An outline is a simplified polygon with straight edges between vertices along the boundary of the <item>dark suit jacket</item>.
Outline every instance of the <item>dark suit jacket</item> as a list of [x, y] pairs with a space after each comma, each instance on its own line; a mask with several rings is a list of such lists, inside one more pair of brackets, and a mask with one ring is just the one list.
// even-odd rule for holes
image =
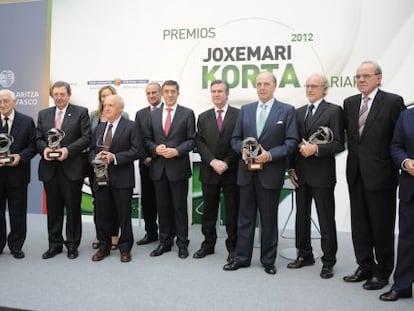
[[[400, 114], [395, 129], [391, 145], [391, 153], [394, 161], [398, 168], [401, 168], [402, 163], [406, 158], [414, 159], [414, 109], [408, 109]], [[401, 201], [408, 202], [413, 199], [414, 191], [414, 177], [409, 174], [405, 171], [401, 169], [399, 188], [399, 198]]]
[[30, 161], [36, 155], [35, 136], [35, 125], [32, 118], [16, 111], [15, 112], [15, 116], [12, 127], [9, 134], [14, 137], [14, 141], [10, 148], [10, 153], [15, 154], [19, 154], [21, 158], [20, 163], [14, 167], [3, 166], [0, 170], [0, 177], [1, 179], [5, 178], [8, 183], [11, 187], [20, 187], [26, 185], [30, 182], [31, 170]]
[[[159, 180], [162, 176], [164, 169], [167, 176], [170, 181], [178, 181], [188, 179], [192, 174], [189, 156], [189, 152], [193, 150], [195, 143], [195, 120], [194, 113], [191, 109], [178, 105], [177, 106], [168, 136], [166, 136], [163, 129], [162, 118], [163, 109], [156, 109], [150, 113], [150, 121], [149, 128], [146, 132], [145, 137], [145, 142], [152, 155], [153, 159], [150, 169], [150, 175], [153, 180]], [[155, 149], [159, 144], [163, 144], [167, 147], [177, 148], [179, 155], [176, 157], [168, 159], [156, 155]]]
[[[198, 132], [196, 138], [196, 145], [202, 161], [200, 164], [200, 181], [209, 184], [217, 184], [221, 182], [225, 184], [230, 184], [235, 183], [237, 172], [238, 154], [232, 150], [230, 142], [231, 138], [239, 113], [239, 109], [229, 106], [228, 106], [223, 123], [222, 131], [219, 131], [217, 126], [215, 109], [213, 108], [201, 113], [198, 118], [197, 125]], [[214, 159], [218, 159], [226, 162], [229, 168], [226, 172], [221, 175], [217, 174], [209, 164]]]
[[90, 144], [91, 138], [91, 128], [87, 109], [79, 106], [68, 104], [61, 128], [65, 132], [65, 136], [61, 143], [61, 147], [67, 147], [69, 152], [69, 157], [64, 161], [47, 161], [43, 159], [43, 151], [48, 145], [48, 138], [47, 131], [55, 127], [55, 115], [56, 107], [47, 108], [39, 112], [36, 132], [37, 150], [42, 158], [39, 164], [39, 180], [44, 181], [49, 181], [54, 175], [58, 167], [61, 166], [66, 177], [71, 181], [79, 180], [87, 176], [88, 168], [87, 155], [86, 151]]
[[333, 133], [334, 139], [331, 143], [318, 145], [318, 154], [307, 158], [301, 156], [297, 148], [293, 155], [289, 158], [289, 168], [295, 169], [298, 179], [299, 184], [306, 183], [312, 187], [323, 187], [332, 188], [336, 183], [336, 170], [335, 155], [344, 150], [344, 125], [343, 112], [341, 107], [322, 100], [319, 105], [315, 113], [312, 117], [310, 123], [310, 128], [306, 131], [304, 120], [308, 109], [308, 105], [302, 106], [296, 110], [296, 119], [299, 132], [300, 142], [303, 138], [307, 140], [320, 126], [325, 126], [331, 129]]
[[[111, 187], [116, 188], [133, 188], [135, 184], [134, 166], [133, 162], [140, 156], [140, 151], [142, 154], [142, 149], [139, 145], [137, 134], [137, 129], [134, 121], [128, 120], [123, 117], [121, 117], [113, 137], [109, 152], [114, 153], [118, 164], [116, 165], [112, 161], [108, 167], [108, 173]], [[96, 145], [97, 140], [102, 141], [107, 123], [100, 123], [96, 128], [93, 134], [92, 142], [89, 154], [89, 162], [92, 162], [95, 158], [96, 154], [103, 150], [102, 148]]]
[[[260, 137], [257, 137], [256, 122], [256, 113], [258, 102], [256, 102], [242, 106], [232, 137], [231, 145], [234, 151], [240, 153], [242, 149], [242, 141], [248, 137], [253, 137], [272, 155], [272, 161], [264, 164], [263, 169], [258, 172], [261, 185], [266, 189], [280, 189], [283, 187], [286, 165], [286, 160], [289, 155], [293, 153], [298, 144], [298, 132], [296, 123], [295, 110], [293, 106], [280, 102], [275, 99], [271, 110], [270, 111]], [[240, 187], [248, 184], [254, 173], [243, 168], [243, 161], [239, 160], [239, 164], [237, 182]]]
[[136, 112], [135, 121], [137, 127], [137, 131], [138, 139], [142, 144], [143, 150], [142, 154], [143, 158], [149, 157], [153, 156], [152, 155], [148, 148], [145, 144], [144, 142], [144, 138], [145, 134], [148, 130], [150, 122], [150, 116], [151, 108], [148, 106]]
[[372, 191], [396, 188], [398, 180], [398, 169], [393, 163], [390, 150], [390, 145], [393, 134], [395, 124], [400, 113], [405, 107], [402, 96], [378, 90], [371, 107], [361, 137], [359, 136], [358, 123], [361, 98], [361, 94], [356, 95], [349, 97], [344, 100], [344, 110], [345, 124], [348, 146], [348, 152], [346, 173], [348, 183], [352, 184], [356, 181], [358, 174], [358, 170], [360, 170], [363, 181], [367, 188]]

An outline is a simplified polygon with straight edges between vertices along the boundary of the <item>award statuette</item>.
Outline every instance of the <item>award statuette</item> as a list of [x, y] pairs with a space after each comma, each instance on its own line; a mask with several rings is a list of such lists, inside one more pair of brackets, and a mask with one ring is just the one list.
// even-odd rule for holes
[[14, 161], [14, 157], [10, 155], [10, 147], [14, 141], [14, 138], [10, 135], [5, 133], [1, 133], [0, 136], [0, 162], [6, 164], [6, 165], [13, 162]]
[[314, 144], [327, 144], [333, 141], [334, 137], [333, 131], [328, 127], [324, 126], [321, 126], [309, 137], [308, 142]]
[[246, 137], [248, 138], [244, 139], [242, 143], [243, 149], [247, 151], [247, 160], [246, 169], [249, 170], [262, 170], [264, 166], [260, 163], [255, 163], [255, 162], [254, 158], [258, 156], [260, 153], [260, 147], [256, 139], [252, 137]]
[[62, 152], [56, 150], [60, 148], [60, 144], [63, 139], [65, 135], [65, 132], [61, 130], [56, 128], [52, 128], [47, 132], [48, 138], [48, 147], [52, 149], [52, 151], [49, 151], [47, 154], [48, 157], [55, 160], [59, 158], [62, 154]]
[[109, 185], [108, 166], [104, 160], [102, 158], [102, 153], [98, 153], [95, 157], [95, 158], [91, 163], [94, 169], [95, 179], [96, 184], [99, 186], [105, 186]]

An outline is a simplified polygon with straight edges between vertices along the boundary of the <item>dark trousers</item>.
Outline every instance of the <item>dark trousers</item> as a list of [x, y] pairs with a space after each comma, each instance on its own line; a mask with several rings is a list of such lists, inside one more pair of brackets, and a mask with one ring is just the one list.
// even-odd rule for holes
[[159, 234], [160, 244], [168, 247], [172, 246], [174, 235], [178, 236], [176, 242], [179, 247], [188, 246], [189, 242], [188, 237], [188, 216], [187, 207], [188, 185], [188, 179], [177, 181], [169, 181], [164, 171], [162, 177], [158, 180], [154, 181], [155, 189], [157, 196], [157, 206], [159, 225]]
[[133, 245], [133, 234], [131, 218], [132, 214], [131, 201], [133, 192], [133, 188], [114, 188], [110, 186], [100, 186], [95, 193], [95, 197], [97, 213], [96, 221], [97, 237], [100, 242], [100, 250], [109, 251], [111, 247], [111, 237], [113, 233], [113, 215], [116, 214], [119, 221], [120, 235], [118, 245], [120, 252], [130, 252]]
[[240, 205], [238, 221], [237, 240], [236, 246], [235, 261], [244, 265], [250, 265], [251, 261], [253, 248], [257, 212], [259, 210], [261, 226], [261, 251], [260, 260], [263, 265], [272, 265], [275, 263], [278, 240], [278, 206], [281, 189], [266, 189], [261, 185], [258, 174], [255, 174], [247, 186], [239, 186], [240, 196]]
[[151, 237], [157, 238], [158, 236], [157, 214], [157, 210], [155, 188], [154, 183], [149, 175], [149, 167], [144, 164], [140, 162], [139, 166], [141, 179], [141, 201], [143, 216], [145, 224], [145, 229], [147, 234]]
[[[47, 211], [47, 217], [49, 241], [49, 248], [60, 248], [64, 243], [68, 248], [71, 247], [77, 248], [80, 244], [82, 228], [81, 217], [81, 191], [83, 179], [74, 181], [68, 179], [61, 168], [59, 168], [51, 180], [44, 183], [46, 195]], [[65, 212], [66, 207], [66, 241], [65, 243], [62, 234], [64, 216]]]
[[356, 183], [349, 185], [350, 202], [351, 210], [351, 224], [353, 245], [358, 265], [364, 270], [371, 272], [375, 276], [384, 279], [388, 279], [393, 270], [394, 264], [394, 235], [396, 208], [396, 189], [389, 189], [377, 191], [371, 191], [367, 189], [362, 182], [362, 178], [358, 178]]
[[[20, 187], [12, 187], [7, 184], [7, 182], [1, 182], [0, 185], [0, 253], [2, 252], [7, 242], [10, 250], [12, 252], [18, 251], [22, 249], [26, 237], [27, 227], [27, 185]], [[8, 209], [10, 226], [10, 232], [7, 236], [6, 227], [6, 219], [5, 215], [7, 206]]]
[[[95, 201], [95, 189], [97, 189], [97, 185], [94, 185], [95, 177], [94, 171], [92, 166], [90, 166], [89, 174], [88, 175], [91, 192], [93, 201], [92, 200], [93, 208], [93, 220], [95, 225], [95, 229], [97, 233], [96, 222], [96, 217], [97, 211]], [[112, 236], [118, 236], [119, 232], [119, 223], [118, 216], [115, 210], [112, 216], [112, 226], [111, 233], [112, 231]], [[97, 234], [96, 232], [96, 236], [97, 238]]]
[[412, 198], [410, 202], [404, 202], [400, 201], [399, 206], [399, 231], [397, 251], [397, 259], [396, 268], [394, 274], [394, 283], [392, 287], [395, 291], [400, 292], [407, 290], [411, 290], [414, 282], [414, 210], [414, 198]]
[[321, 247], [324, 255], [321, 258], [323, 264], [329, 266], [334, 266], [336, 262], [337, 242], [337, 236], [335, 218], [334, 188], [313, 188], [307, 185], [302, 185], [296, 189], [296, 204], [297, 208], [295, 232], [296, 232], [296, 247], [298, 250], [298, 257], [310, 258], [313, 257], [311, 242], [311, 210], [312, 200], [314, 198], [320, 227], [321, 237]]
[[237, 223], [239, 200], [238, 186], [235, 184], [210, 184], [202, 183], [202, 189], [204, 205], [202, 220], [202, 232], [204, 236], [204, 240], [201, 247], [210, 250], [214, 250], [215, 245], [217, 238], [216, 225], [218, 214], [221, 193], [223, 193], [225, 205], [222, 207], [225, 209], [226, 217], [226, 233], [227, 231], [226, 247], [229, 253], [235, 252], [237, 232]]

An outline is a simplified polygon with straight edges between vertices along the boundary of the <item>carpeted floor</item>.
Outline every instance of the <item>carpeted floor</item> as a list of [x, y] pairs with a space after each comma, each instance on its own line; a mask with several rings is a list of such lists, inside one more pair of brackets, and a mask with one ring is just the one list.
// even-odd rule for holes
[[[220, 230], [215, 254], [198, 260], [192, 258], [192, 254], [199, 248], [202, 238], [199, 225], [191, 226], [189, 236], [191, 241], [189, 246], [190, 257], [184, 260], [178, 258], [176, 246], [171, 252], [155, 258], [148, 255], [157, 245], [134, 246], [132, 253], [133, 258], [131, 263], [120, 263], [119, 252], [113, 251], [111, 256], [98, 263], [90, 261], [94, 251], [90, 246], [94, 236], [94, 227], [90, 217], [84, 217], [83, 236], [79, 258], [72, 260], [67, 259], [65, 252], [49, 260], [44, 260], [40, 257], [47, 247], [46, 216], [31, 214], [28, 217], [28, 236], [24, 248], [27, 257], [21, 260], [14, 259], [6, 247], [0, 258], [0, 305], [4, 308], [14, 308], [30, 310], [190, 310], [373, 310], [414, 310], [414, 299], [407, 299], [392, 303], [381, 302], [378, 297], [383, 291], [367, 291], [362, 288], [362, 284], [348, 284], [342, 281], [342, 276], [354, 272], [355, 266], [350, 233], [339, 233], [338, 263], [335, 267], [335, 277], [325, 281], [318, 276], [322, 265], [319, 258], [314, 266], [293, 271], [285, 268], [289, 260], [279, 256], [276, 263], [278, 271], [275, 276], [267, 275], [259, 263], [260, 248], [255, 248], [251, 267], [232, 272], [226, 272], [222, 270], [227, 254], [224, 245], [224, 229]], [[280, 238], [279, 251], [294, 247], [294, 239]], [[139, 240], [144, 234], [144, 228], [134, 221], [135, 238]], [[319, 239], [314, 239], [313, 244], [316, 252], [320, 252]]]

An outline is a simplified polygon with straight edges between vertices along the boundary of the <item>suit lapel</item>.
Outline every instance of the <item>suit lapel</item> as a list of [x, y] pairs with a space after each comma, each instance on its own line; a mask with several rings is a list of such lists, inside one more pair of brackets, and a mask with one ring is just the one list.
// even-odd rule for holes
[[[280, 105], [278, 105], [276, 100], [274, 100], [273, 103], [271, 110], [269, 112], [263, 128], [261, 133], [260, 137], [264, 135], [267, 131], [271, 124], [276, 123], [279, 116], [279, 113]], [[256, 112], [254, 115], [256, 120]], [[256, 122], [255, 120], [255, 125], [257, 129]], [[257, 104], [256, 107], [257, 109]]]

